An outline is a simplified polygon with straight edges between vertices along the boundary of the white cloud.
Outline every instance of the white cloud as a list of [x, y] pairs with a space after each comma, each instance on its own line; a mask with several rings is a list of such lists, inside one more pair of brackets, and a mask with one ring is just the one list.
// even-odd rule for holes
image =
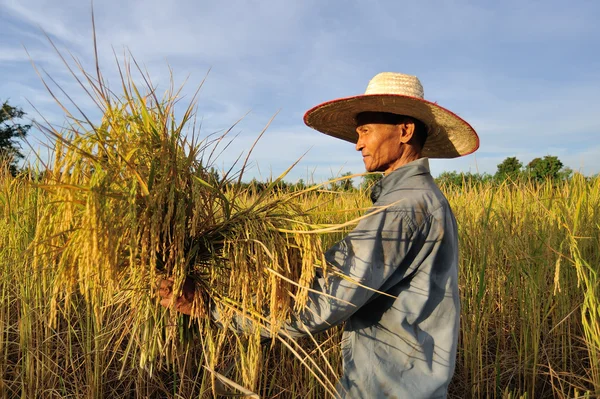
[[53, 7], [52, 2], [43, 0], [37, 1], [0, 0], [0, 5], [9, 15], [22, 21], [31, 26], [38, 27], [55, 38], [63, 42], [73, 44], [82, 44], [86, 38], [86, 33], [90, 31], [89, 25], [83, 32], [80, 28], [85, 26], [85, 23], [74, 16], [81, 17], [80, 11], [82, 2], [77, 2], [63, 3], [64, 7]]
[[[378, 1], [364, 2], [231, 1], [226, 4], [180, 0], [175, 2], [106, 0], [95, 4], [96, 27], [102, 71], [113, 89], [119, 90], [119, 79], [113, 57], [113, 46], [119, 57], [127, 47], [163, 92], [170, 79], [168, 64], [172, 67], [176, 83], [191, 75], [184, 92], [187, 101], [208, 70], [212, 68], [198, 98], [198, 114], [206, 133], [223, 130], [251, 111], [236, 130], [241, 134], [222, 161], [230, 161], [247, 148], [272, 115], [281, 111], [252, 156], [262, 171], [282, 171], [312, 146], [298, 168], [300, 176], [308, 170], [326, 178], [339, 169], [360, 172], [364, 166], [351, 145], [315, 132], [303, 126], [302, 119], [305, 110], [325, 100], [362, 93], [369, 79], [377, 72], [388, 70], [418, 74], [424, 84], [427, 98], [463, 116], [481, 135], [481, 148], [475, 155], [452, 161], [431, 161], [434, 172], [445, 169], [495, 172], [495, 165], [508, 156], [517, 155], [522, 161], [552, 153], [574, 168], [583, 163], [590, 174], [600, 171], [596, 142], [600, 124], [596, 115], [600, 102], [600, 78], [597, 74], [600, 58], [584, 50], [599, 45], [600, 30], [593, 17], [598, 9], [596, 3], [582, 4], [521, 2], [477, 3], [455, 0], [430, 3]], [[81, 60], [87, 70], [94, 71], [89, 2], [68, 0], [58, 3], [47, 0], [0, 0], [0, 71], [11, 79], [0, 81], [0, 95], [14, 99], [29, 98], [55, 124], [62, 118], [33, 71], [21, 44], [28, 48], [33, 59], [53, 76], [86, 111], [93, 108], [51, 49], [39, 27], [48, 33], [61, 49], [67, 48]], [[26, 102], [21, 104], [31, 114]]]

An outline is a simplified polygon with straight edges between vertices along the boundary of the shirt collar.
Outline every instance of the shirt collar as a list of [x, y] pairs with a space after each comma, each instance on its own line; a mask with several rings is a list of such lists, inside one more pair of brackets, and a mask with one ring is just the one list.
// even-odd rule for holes
[[429, 161], [427, 157], [424, 157], [408, 163], [396, 169], [385, 176], [376, 184], [373, 187], [371, 191], [371, 199], [374, 204], [378, 200], [380, 196], [386, 194], [391, 188], [396, 187], [406, 179], [413, 176], [425, 174], [430, 174]]

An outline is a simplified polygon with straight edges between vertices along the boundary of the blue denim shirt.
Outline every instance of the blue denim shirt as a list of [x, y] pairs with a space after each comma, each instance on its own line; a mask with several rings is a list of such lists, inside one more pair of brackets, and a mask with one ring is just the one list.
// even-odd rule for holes
[[447, 200], [436, 185], [430, 173], [428, 159], [421, 158], [395, 170], [383, 178], [373, 190], [372, 197], [374, 204], [369, 213], [345, 238], [326, 252], [327, 261], [353, 281], [329, 274], [327, 285], [322, 276], [314, 280], [313, 289], [326, 293], [334, 297], [311, 293], [308, 309], [302, 312], [286, 330], [300, 334], [304, 331], [302, 324], [313, 333], [345, 321], [342, 344], [343, 374], [338, 384], [338, 395], [342, 398], [446, 398], [448, 385], [454, 372], [459, 325], [458, 256], [457, 224]]

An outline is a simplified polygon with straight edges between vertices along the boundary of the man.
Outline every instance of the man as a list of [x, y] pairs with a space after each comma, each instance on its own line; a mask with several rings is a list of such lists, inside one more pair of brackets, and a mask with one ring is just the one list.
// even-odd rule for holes
[[[430, 175], [427, 157], [450, 158], [473, 153], [479, 146], [478, 136], [468, 123], [444, 108], [423, 99], [423, 89], [417, 77], [396, 73], [380, 73], [371, 80], [365, 94], [324, 103], [308, 111], [304, 119], [307, 125], [332, 136], [356, 143], [356, 150], [361, 151], [367, 172], [385, 172], [384, 177], [372, 191], [373, 208], [349, 235], [326, 252], [327, 261], [351, 279], [329, 276], [328, 285], [320, 275], [314, 280], [313, 289], [329, 294], [311, 293], [308, 308], [286, 326], [287, 332], [300, 334], [307, 329], [314, 333], [345, 322], [342, 344], [343, 374], [338, 385], [338, 396], [348, 398], [444, 398], [454, 370], [459, 323], [458, 260], [458, 240], [456, 222], [448, 203]], [[179, 311], [189, 312], [189, 295], [174, 300]], [[168, 307], [172, 300], [167, 291], [161, 303]]]

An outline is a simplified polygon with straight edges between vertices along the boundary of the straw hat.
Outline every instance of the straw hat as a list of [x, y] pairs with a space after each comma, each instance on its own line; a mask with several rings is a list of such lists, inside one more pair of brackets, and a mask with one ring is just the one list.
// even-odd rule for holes
[[479, 148], [479, 138], [474, 129], [465, 121], [450, 111], [434, 103], [424, 99], [423, 87], [417, 77], [400, 73], [384, 72], [376, 75], [369, 83], [364, 95], [348, 97], [326, 102], [315, 107], [306, 112], [304, 120], [307, 125], [321, 132], [353, 143], [357, 143], [358, 137], [356, 130], [356, 115], [365, 111], [394, 113], [413, 117], [423, 122], [428, 128], [428, 136], [422, 151], [422, 156], [433, 158], [452, 158], [470, 154]]

